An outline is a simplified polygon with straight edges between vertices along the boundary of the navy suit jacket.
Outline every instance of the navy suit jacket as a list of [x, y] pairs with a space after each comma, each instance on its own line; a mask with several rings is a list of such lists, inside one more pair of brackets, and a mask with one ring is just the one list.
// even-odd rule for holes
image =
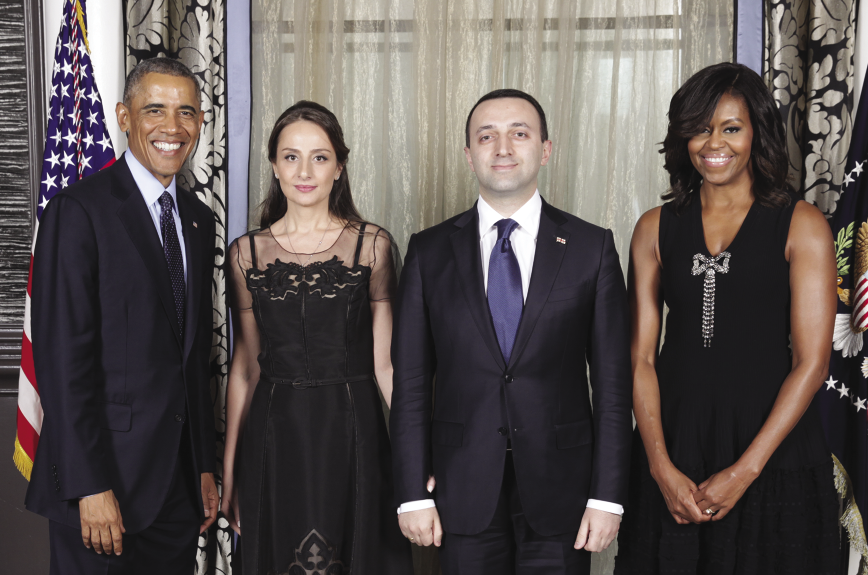
[[[435, 499], [445, 532], [469, 535], [479, 533], [490, 525], [501, 489], [508, 436], [511, 440], [517, 484], [526, 517], [532, 529], [545, 536], [578, 531], [588, 498], [623, 504], [626, 500], [632, 425], [632, 392], [627, 301], [623, 275], [611, 233], [543, 203], [533, 268], [523, 313], [509, 364], [504, 363], [490, 315], [483, 282], [477, 207], [411, 237], [397, 295], [392, 346], [394, 381], [390, 424], [397, 504], [430, 498], [425, 488], [429, 473], [436, 476]], [[587, 371], [594, 391], [589, 395]]]
[[151, 525], [165, 500], [177, 462], [182, 430], [188, 430], [194, 454], [195, 484], [200, 489], [198, 474], [215, 470], [215, 433], [209, 371], [212, 325], [211, 287], [214, 262], [215, 223], [212, 211], [188, 191], [176, 190], [185, 243], [187, 267], [185, 329], [181, 338], [165, 255], [151, 216], [123, 156], [117, 163], [73, 185], [53, 198], [43, 212], [36, 244], [32, 280], [32, 336], [36, 378], [45, 415], [26, 501], [26, 508], [55, 521], [80, 528], [78, 498], [112, 489], [118, 500], [127, 533], [135, 533]]

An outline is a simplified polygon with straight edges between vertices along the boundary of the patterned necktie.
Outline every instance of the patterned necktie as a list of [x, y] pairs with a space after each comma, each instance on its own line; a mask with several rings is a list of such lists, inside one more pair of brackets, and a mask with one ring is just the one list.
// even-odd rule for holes
[[488, 267], [488, 303], [498, 340], [505, 362], [509, 362], [517, 330], [523, 311], [523, 300], [521, 274], [517, 259], [509, 239], [511, 234], [519, 224], [515, 220], [503, 219], [496, 223], [498, 230], [498, 237], [490, 256]]
[[170, 194], [166, 190], [160, 197], [161, 213], [160, 220], [164, 251], [169, 270], [178, 321], [182, 338], [184, 331], [185, 289], [185, 281], [182, 256], [173, 214], [174, 203]]

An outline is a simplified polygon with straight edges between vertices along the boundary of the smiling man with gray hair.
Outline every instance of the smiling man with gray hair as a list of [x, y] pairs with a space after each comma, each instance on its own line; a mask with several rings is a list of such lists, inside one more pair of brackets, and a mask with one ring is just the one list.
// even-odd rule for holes
[[32, 282], [34, 360], [45, 416], [26, 502], [28, 509], [50, 519], [51, 574], [189, 574], [194, 570], [197, 536], [216, 519], [218, 496], [214, 481], [215, 446], [209, 364], [212, 326], [211, 284], [214, 262], [215, 225], [212, 212], [192, 194], [176, 187], [175, 176], [195, 147], [203, 120], [197, 79], [183, 63], [163, 58], [142, 61], [130, 74], [116, 113], [121, 130], [128, 135], [129, 148], [115, 164], [59, 192], [48, 204], [42, 216], [35, 252]]

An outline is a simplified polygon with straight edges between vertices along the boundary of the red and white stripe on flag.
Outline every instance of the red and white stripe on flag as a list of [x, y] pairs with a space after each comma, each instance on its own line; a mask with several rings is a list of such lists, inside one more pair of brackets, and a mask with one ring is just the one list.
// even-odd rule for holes
[[[48, 124], [33, 242], [35, 247], [41, 215], [51, 198], [69, 185], [115, 163], [115, 154], [107, 127], [103, 106], [97, 89], [88, 45], [85, 4], [87, 0], [64, 0], [62, 22], [56, 43], [48, 115]], [[13, 459], [18, 469], [29, 480], [42, 426], [43, 413], [34, 367], [31, 332], [31, 315], [40, 311], [31, 309], [32, 249], [31, 254], [31, 273], [26, 299], [18, 400], [17, 429]]]

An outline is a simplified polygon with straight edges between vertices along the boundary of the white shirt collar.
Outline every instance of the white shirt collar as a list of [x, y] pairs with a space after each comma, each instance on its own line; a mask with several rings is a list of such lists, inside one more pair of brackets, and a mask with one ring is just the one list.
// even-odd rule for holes
[[176, 179], [174, 176], [168, 187], [164, 187], [160, 181], [144, 167], [128, 148], [125, 152], [125, 159], [135, 182], [148, 206], [156, 204], [164, 191], [168, 191], [173, 199], [174, 207], [174, 211], [178, 212], [176, 189]]
[[[519, 225], [517, 229], [529, 234], [533, 239], [537, 239], [542, 205], [542, 199], [537, 189], [531, 198], [514, 213], [510, 218], [517, 222]], [[481, 237], [491, 230], [499, 220], [504, 218], [479, 195], [477, 206], [479, 217], [479, 232]]]

